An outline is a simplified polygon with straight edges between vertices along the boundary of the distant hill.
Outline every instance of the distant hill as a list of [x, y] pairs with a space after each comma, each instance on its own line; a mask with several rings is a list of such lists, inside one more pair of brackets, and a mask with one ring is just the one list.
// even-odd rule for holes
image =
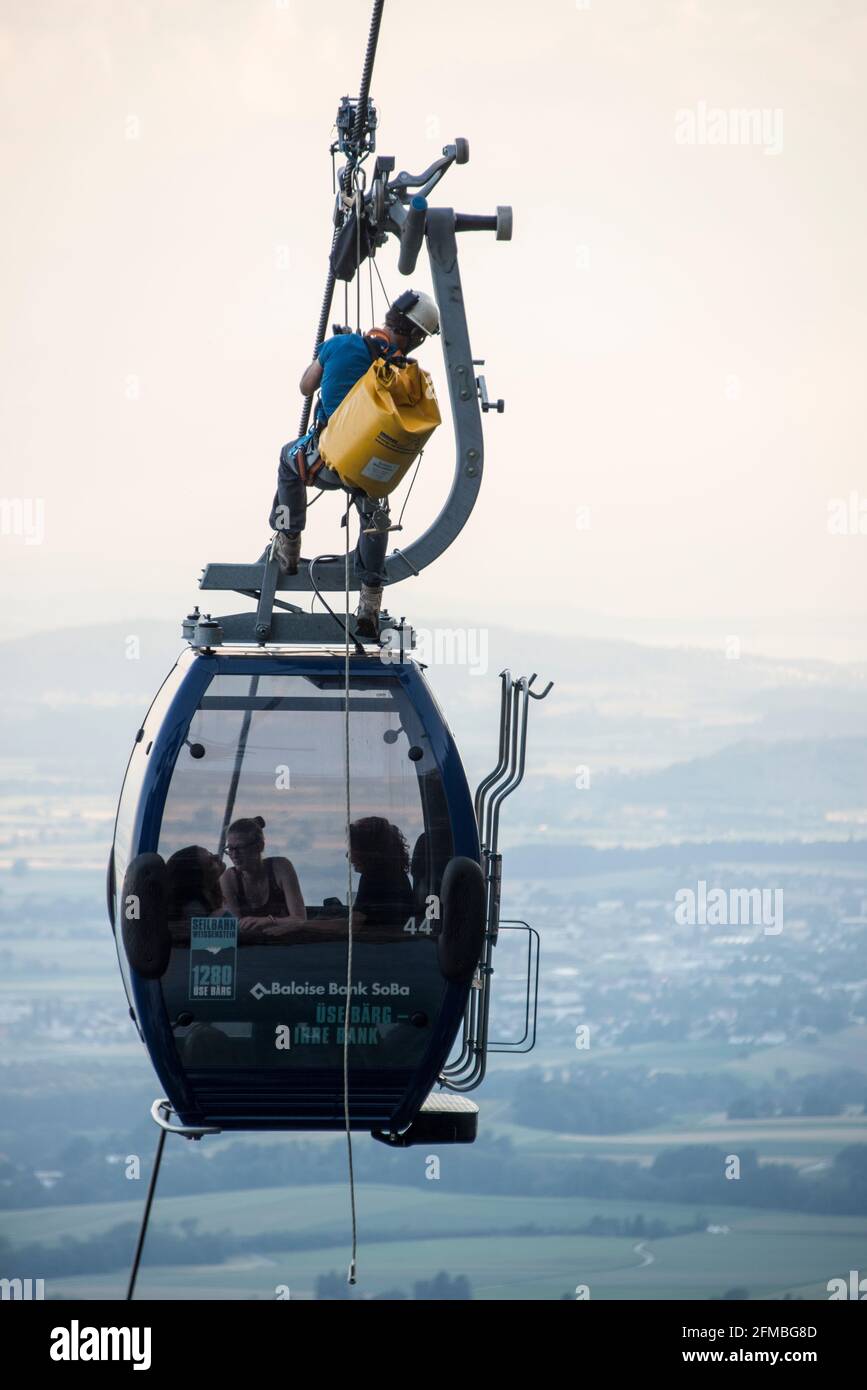
[[627, 798], [632, 802], [667, 805], [691, 803], [736, 808], [756, 805], [797, 807], [823, 805], [829, 809], [867, 808], [867, 738], [830, 738], [819, 740], [764, 742], [753, 739], [739, 741], [709, 756], [674, 764], [658, 772], [611, 778], [598, 785], [600, 798]]
[[764, 840], [720, 841], [698, 841], [656, 845], [646, 848], [595, 848], [590, 846], [545, 843], [517, 845], [508, 850], [509, 879], [531, 878], [540, 879], [584, 876], [622, 871], [669, 869], [688, 872], [691, 867], [706, 873], [711, 866], [727, 864], [768, 863], [797, 865], [830, 863], [856, 865], [862, 868], [867, 864], [867, 838], [855, 838], [844, 841], [790, 841], [780, 844]]
[[0, 642], [0, 667], [3, 673], [0, 700], [0, 758], [34, 760], [50, 769], [73, 770], [116, 784], [124, 768], [135, 733], [155, 693], [183, 646], [178, 627], [173, 633], [168, 624], [141, 620], [124, 626], [104, 624]]
[[[867, 798], [867, 707], [864, 669], [814, 661], [793, 663], [749, 657], [727, 661], [721, 651], [652, 648], [622, 641], [548, 636], [499, 628], [465, 632], [446, 624], [425, 629], [420, 656], [428, 662], [427, 674], [462, 751], [472, 783], [495, 763], [501, 669], [508, 666], [515, 675], [539, 671], [537, 689], [550, 679], [556, 683], [549, 700], [532, 706], [527, 778], [509, 818], [521, 808], [534, 820], [570, 820], [576, 811], [575, 768], [585, 764], [592, 768], [594, 805], [609, 816], [619, 801], [723, 807], [817, 804], [834, 808], [862, 805]], [[55, 771], [91, 787], [116, 789], [135, 733], [153, 696], [183, 646], [178, 623], [131, 619], [127, 624], [94, 625], [0, 642], [0, 759], [36, 762], [48, 777]]]

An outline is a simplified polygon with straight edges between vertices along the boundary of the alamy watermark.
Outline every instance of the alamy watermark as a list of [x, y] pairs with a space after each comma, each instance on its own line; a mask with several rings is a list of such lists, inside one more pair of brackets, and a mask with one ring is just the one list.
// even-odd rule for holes
[[777, 155], [783, 152], [784, 131], [783, 112], [782, 108], [724, 108], [709, 106], [703, 99], [693, 108], [679, 108], [675, 113], [675, 140], [678, 145], [703, 146], [753, 146], [762, 148], [765, 154]]
[[73, 1319], [69, 1327], [57, 1326], [51, 1332], [50, 1358], [55, 1361], [121, 1361], [132, 1362], [134, 1371], [150, 1369], [151, 1363], [151, 1329], [147, 1327], [111, 1327], [81, 1326], [77, 1319]]
[[25, 545], [34, 546], [43, 544], [45, 532], [45, 504], [43, 498], [13, 498], [1, 497], [0, 502], [0, 536], [5, 537], [13, 537], [23, 540]]
[[5, 1278], [0, 1278], [0, 1301], [24, 1301], [45, 1300], [45, 1279], [19, 1278]]
[[680, 888], [675, 895], [675, 921], [680, 925], [734, 926], [739, 925], [761, 926], [765, 935], [777, 935], [782, 932], [784, 923], [783, 890], [778, 888], [736, 888], [730, 889], [714, 888], [709, 890], [706, 880], [699, 880], [696, 889]]
[[[429, 666], [460, 666], [467, 667], [471, 675], [486, 675], [488, 670], [488, 630], [484, 628], [415, 628], [415, 651], [419, 661]], [[393, 629], [387, 629], [384, 634], [380, 657], [383, 663], [396, 663], [401, 661], [401, 634]]]
[[861, 1277], [859, 1270], [850, 1270], [848, 1280], [839, 1277], [828, 1280], [826, 1287], [828, 1291], [829, 1300], [842, 1300], [867, 1301], [867, 1277]]
[[827, 530], [829, 534], [845, 536], [867, 535], [867, 498], [862, 498], [856, 490], [851, 490], [846, 498], [837, 497], [829, 499], [827, 506]]

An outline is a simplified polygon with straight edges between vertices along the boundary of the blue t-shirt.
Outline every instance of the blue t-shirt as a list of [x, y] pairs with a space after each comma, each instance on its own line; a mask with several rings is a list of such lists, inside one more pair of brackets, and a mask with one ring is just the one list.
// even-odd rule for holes
[[357, 333], [335, 335], [323, 342], [318, 351], [317, 358], [324, 368], [320, 388], [320, 418], [330, 418], [358, 379], [364, 375], [370, 367], [372, 358], [363, 336]]

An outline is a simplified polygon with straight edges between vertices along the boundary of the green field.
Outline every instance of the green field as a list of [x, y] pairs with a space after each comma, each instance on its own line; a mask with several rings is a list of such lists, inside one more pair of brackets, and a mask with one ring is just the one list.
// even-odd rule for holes
[[510, 1121], [508, 1103], [490, 1100], [484, 1105], [485, 1132], [506, 1137], [518, 1148], [555, 1160], [589, 1156], [619, 1160], [626, 1159], [648, 1163], [661, 1151], [688, 1144], [707, 1144], [723, 1147], [738, 1146], [757, 1150], [762, 1160], [780, 1160], [803, 1166], [829, 1161], [846, 1145], [867, 1142], [867, 1115], [860, 1113], [829, 1117], [779, 1117], [757, 1120], [727, 1120], [724, 1114], [716, 1114], [658, 1130], [642, 1130], [619, 1135], [592, 1135], [560, 1133], [518, 1125]]
[[[735, 1286], [745, 1286], [753, 1298], [779, 1298], [785, 1292], [825, 1299], [827, 1280], [867, 1266], [867, 1218], [825, 1217], [727, 1207], [702, 1208], [709, 1224], [728, 1228], [728, 1234], [702, 1232], [656, 1240], [569, 1234], [596, 1216], [661, 1218], [674, 1225], [688, 1225], [695, 1217], [694, 1206], [584, 1199], [480, 1196], [440, 1192], [434, 1183], [424, 1190], [368, 1185], [359, 1187], [360, 1295], [410, 1288], [442, 1270], [467, 1276], [477, 1299], [558, 1299], [581, 1283], [589, 1285], [591, 1298], [625, 1299], [712, 1298]], [[309, 1249], [238, 1256], [213, 1268], [201, 1265], [154, 1267], [143, 1265], [138, 1291], [139, 1298], [274, 1299], [277, 1285], [288, 1285], [294, 1298], [311, 1298], [318, 1274], [346, 1269], [348, 1245], [348, 1196], [342, 1184], [158, 1199], [153, 1229], [194, 1218], [202, 1229], [251, 1233], [280, 1230], [313, 1235], [322, 1242]], [[81, 1238], [140, 1217], [140, 1201], [38, 1210], [6, 1214], [2, 1235], [13, 1245], [23, 1241], [57, 1242], [67, 1235]], [[47, 1296], [95, 1298], [123, 1296], [124, 1272], [48, 1280]]]
[[[594, 1218], [662, 1220], [673, 1227], [694, 1224], [696, 1205], [558, 1197], [490, 1196], [448, 1192], [434, 1181], [417, 1187], [366, 1183], [358, 1188], [360, 1297], [395, 1290], [410, 1294], [413, 1284], [443, 1271], [467, 1277], [478, 1300], [559, 1299], [586, 1283], [593, 1299], [709, 1299], [741, 1286], [755, 1299], [794, 1296], [825, 1299], [827, 1279], [867, 1270], [867, 1218], [817, 1216], [728, 1205], [700, 1207], [706, 1224], [727, 1229], [658, 1239], [576, 1234]], [[142, 1266], [139, 1298], [273, 1300], [278, 1285], [289, 1285], [293, 1299], [313, 1297], [317, 1276], [347, 1269], [350, 1208], [345, 1184], [157, 1197], [151, 1231], [196, 1221], [200, 1232], [229, 1232], [246, 1237], [285, 1232], [287, 1240], [309, 1239], [309, 1249], [254, 1250], [216, 1265], [197, 1264], [195, 1237], [189, 1241], [189, 1266]], [[482, 1096], [481, 1130], [486, 1136], [507, 1138], [521, 1156], [565, 1170], [583, 1156], [649, 1163], [664, 1149], [707, 1143], [728, 1152], [755, 1148], [762, 1160], [819, 1168], [849, 1144], [867, 1143], [867, 1115], [729, 1120], [722, 1114], [686, 1115], [637, 1133], [593, 1136], [552, 1132], [514, 1123], [510, 1104], [494, 1096]], [[823, 1037], [816, 1045], [795, 1042], [749, 1049], [715, 1040], [594, 1049], [592, 1060], [574, 1049], [571, 1026], [544, 1025], [537, 1054], [494, 1061], [514, 1074], [522, 1066], [692, 1072], [728, 1072], [749, 1089], [784, 1069], [792, 1078], [847, 1067], [867, 1074], [867, 1027], [852, 1027]], [[20, 930], [9, 942], [17, 963], [0, 984], [4, 1005], [53, 996], [60, 1010], [82, 992], [123, 1020], [124, 1008], [113, 943], [106, 928], [34, 941]], [[40, 1035], [7, 1051], [6, 1070], [28, 1064], [42, 1087], [61, 1092], [73, 1073], [97, 1142], [112, 1131], [110, 1097], [151, 1077], [145, 1052], [131, 1028], [98, 1039], [61, 1040], [64, 1069], [57, 1066], [58, 1038]], [[92, 1237], [125, 1223], [138, 1226], [146, 1183], [119, 1183], [133, 1195], [125, 1202], [44, 1207], [0, 1214], [0, 1239], [11, 1247]], [[127, 1270], [107, 1274], [48, 1279], [49, 1297], [122, 1298]], [[230, 1144], [284, 1145], [287, 1135], [226, 1135], [206, 1142], [209, 1155]], [[305, 1134], [304, 1145], [333, 1145], [333, 1134]], [[24, 1101], [34, 1083], [30, 1071], [21, 1084]], [[15, 880], [9, 894], [28, 891], [25, 879]], [[6, 1145], [13, 1147], [15, 1119], [9, 1118]], [[35, 1269], [13, 1271], [22, 1277], [43, 1277]], [[660, 893], [671, 876], [659, 873]], [[424, 1151], [415, 1151], [421, 1173]]]
[[[849, 1068], [867, 1073], [867, 1025], [855, 1025], [823, 1037], [815, 1044], [796, 1042], [757, 1046], [732, 1046], [719, 1040], [644, 1043], [618, 1047], [597, 1047], [593, 1051], [591, 1064], [625, 1070], [644, 1068], [649, 1070], [685, 1073], [727, 1073], [741, 1079], [747, 1088], [760, 1082], [772, 1080], [777, 1069], [787, 1070], [794, 1077], [819, 1073], [837, 1068]], [[582, 1064], [582, 1058], [590, 1065], [590, 1054], [576, 1051], [571, 1035], [561, 1044], [545, 1035], [543, 1054], [530, 1055], [524, 1063], [520, 1057], [509, 1058], [509, 1068], [514, 1071], [523, 1066], [574, 1068]]]

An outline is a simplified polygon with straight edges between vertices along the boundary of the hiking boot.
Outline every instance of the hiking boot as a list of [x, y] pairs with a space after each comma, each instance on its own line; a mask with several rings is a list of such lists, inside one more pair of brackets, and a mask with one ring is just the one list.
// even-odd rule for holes
[[301, 547], [301, 533], [295, 532], [278, 531], [275, 538], [274, 551], [281, 574], [288, 576], [293, 576], [297, 574]]
[[382, 585], [372, 586], [362, 582], [360, 593], [360, 601], [357, 612], [356, 625], [357, 634], [361, 637], [376, 641], [379, 637], [379, 619], [383, 590]]

